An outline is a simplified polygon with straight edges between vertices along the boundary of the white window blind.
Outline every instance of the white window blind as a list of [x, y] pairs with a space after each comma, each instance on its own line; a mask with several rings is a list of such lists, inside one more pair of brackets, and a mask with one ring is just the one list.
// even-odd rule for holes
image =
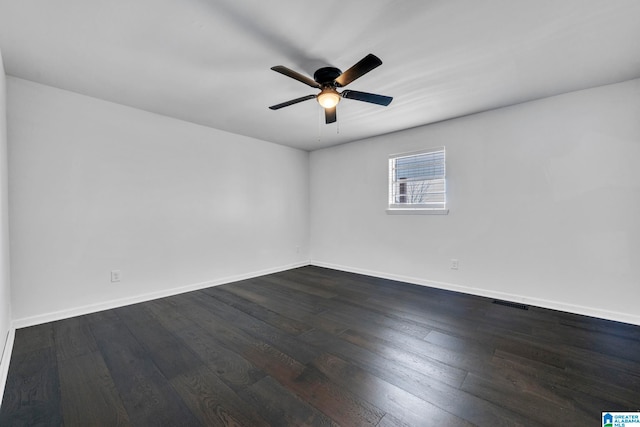
[[413, 153], [409, 153], [389, 156], [389, 209], [410, 209], [433, 210], [446, 210], [445, 150], [443, 146], [439, 148]]

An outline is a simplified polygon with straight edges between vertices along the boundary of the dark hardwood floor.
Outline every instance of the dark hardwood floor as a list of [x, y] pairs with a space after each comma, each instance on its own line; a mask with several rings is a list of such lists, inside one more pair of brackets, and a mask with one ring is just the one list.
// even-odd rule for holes
[[601, 426], [601, 411], [640, 411], [640, 327], [533, 307], [526, 310], [495, 304], [488, 299], [315, 267], [307, 267], [140, 304], [18, 330], [0, 414], [0, 426], [221, 426], [367, 426]]

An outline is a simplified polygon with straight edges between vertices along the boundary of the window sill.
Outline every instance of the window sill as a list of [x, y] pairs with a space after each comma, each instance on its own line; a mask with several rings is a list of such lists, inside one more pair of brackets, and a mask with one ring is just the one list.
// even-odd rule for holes
[[396, 208], [394, 209], [387, 209], [386, 214], [399, 215], [447, 215], [450, 209], [435, 209], [413, 208], [404, 208], [400, 209]]

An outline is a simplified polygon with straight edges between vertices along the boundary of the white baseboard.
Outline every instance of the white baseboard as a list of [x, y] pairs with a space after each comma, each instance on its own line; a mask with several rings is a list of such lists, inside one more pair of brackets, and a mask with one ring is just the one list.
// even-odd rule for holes
[[616, 312], [601, 309], [593, 307], [587, 307], [556, 301], [530, 297], [479, 288], [464, 286], [450, 283], [434, 281], [359, 268], [346, 266], [311, 260], [310, 265], [338, 270], [408, 283], [418, 285], [459, 292], [489, 298], [509, 301], [576, 314], [626, 323], [640, 326], [640, 315], [628, 313]]
[[14, 328], [17, 329], [36, 325], [106, 310], [153, 300], [220, 285], [262, 276], [309, 265], [308, 261], [237, 275], [216, 279], [210, 281], [187, 285], [155, 292], [103, 302], [83, 306], [70, 309], [46, 313], [40, 315], [17, 319], [14, 319], [13, 324]]
[[0, 370], [0, 405], [3, 396], [7, 378], [15, 336], [15, 328], [11, 327], [8, 332], [3, 348], [1, 349]]

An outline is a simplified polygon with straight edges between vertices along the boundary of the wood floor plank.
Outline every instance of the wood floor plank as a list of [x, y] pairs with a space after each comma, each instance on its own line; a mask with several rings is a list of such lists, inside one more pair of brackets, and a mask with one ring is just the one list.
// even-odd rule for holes
[[335, 289], [328, 288], [325, 286], [318, 286], [317, 282], [305, 280], [298, 280], [287, 277], [286, 273], [282, 273], [268, 277], [264, 277], [261, 279], [277, 285], [281, 287], [288, 288], [297, 292], [304, 292], [313, 296], [328, 299], [335, 298], [338, 294]]
[[530, 342], [525, 337], [521, 337], [513, 334], [507, 338], [497, 338], [494, 340], [496, 350], [498, 350], [521, 356], [535, 362], [540, 362], [553, 367], [562, 368], [566, 367], [568, 359], [561, 349], [551, 343], [541, 344]]
[[[380, 340], [411, 353], [422, 355], [455, 368], [467, 371], [485, 363], [493, 357], [494, 349], [489, 345], [481, 346], [473, 340], [464, 340], [434, 331], [430, 332], [424, 340], [418, 339], [412, 336], [403, 334], [394, 330], [386, 331], [382, 328], [376, 328], [371, 331], [365, 331], [359, 328], [352, 328], [337, 335], [345, 338], [355, 333], [360, 334], [361, 338], [353, 337], [359, 340], [366, 340], [370, 339], [375, 341]], [[426, 339], [432, 337], [435, 332], [440, 337], [447, 337], [433, 340]]]
[[[383, 313], [360, 307], [353, 308], [349, 307], [342, 307], [337, 304], [336, 307], [327, 312], [322, 313], [323, 317], [331, 318], [334, 317], [339, 319], [341, 318], [351, 324], [356, 321], [361, 324], [368, 323], [377, 327], [383, 327], [397, 330], [397, 331], [419, 338], [425, 338], [433, 329], [421, 323], [415, 322], [411, 319], [401, 318], [394, 315], [389, 315], [388, 311]], [[352, 319], [349, 321], [346, 319]]]
[[334, 382], [355, 394], [367, 399], [385, 412], [386, 424], [391, 423], [391, 417], [396, 425], [399, 421], [402, 425], [419, 425], [428, 420], [430, 425], [457, 426], [472, 426], [472, 424], [430, 403], [423, 400], [403, 389], [387, 382], [348, 362], [334, 355], [324, 353], [314, 360], [313, 365]]
[[378, 354], [349, 343], [323, 331], [313, 331], [301, 335], [301, 339], [307, 340], [328, 352], [335, 354], [378, 377], [407, 391], [428, 402], [473, 424], [492, 426], [535, 426], [528, 419], [505, 408], [497, 406], [482, 399], [460, 390], [456, 386], [440, 381], [444, 378], [431, 376], [391, 361]]
[[447, 313], [447, 309], [439, 306], [432, 308], [428, 305], [422, 304], [415, 304], [415, 301], [406, 300], [397, 298], [387, 300], [373, 297], [368, 300], [369, 304], [381, 306], [387, 305], [397, 316], [414, 322], [420, 325], [427, 331], [437, 330], [442, 332], [469, 338], [475, 338], [484, 342], [483, 335], [488, 335], [483, 333], [479, 333], [477, 329], [481, 321], [478, 313], [470, 312], [463, 315]]
[[461, 384], [467, 374], [466, 370], [457, 367], [450, 363], [446, 363], [433, 358], [433, 354], [428, 353], [424, 354], [408, 350], [405, 346], [399, 346], [388, 340], [383, 340], [370, 335], [356, 332], [357, 331], [347, 330], [338, 337], [350, 343], [370, 351], [376, 354], [383, 354], [385, 359], [390, 361], [407, 367], [421, 373], [438, 378], [441, 381], [457, 387]]
[[65, 358], [58, 362], [63, 416], [66, 425], [85, 425], [110, 427], [132, 425], [119, 394], [111, 377], [110, 373], [99, 352], [95, 351], [90, 353], [83, 354], [73, 358]]
[[637, 341], [640, 340], [640, 329], [635, 325], [627, 324], [610, 320], [596, 318], [588, 316], [577, 316], [573, 314], [549, 310], [548, 315], [553, 317], [557, 323], [558, 327], [570, 328], [570, 331], [583, 330], [588, 333], [593, 332], [599, 332], [611, 336], [615, 336]]
[[185, 405], [166, 378], [161, 373], [137, 339], [132, 335], [123, 321], [92, 326], [96, 341], [120, 395], [126, 397], [122, 399], [132, 424], [137, 425], [175, 425], [179, 423], [186, 425], [198, 425], [197, 419]]
[[282, 385], [272, 378], [267, 376], [244, 390], [241, 395], [251, 406], [256, 408], [269, 423], [274, 426], [298, 426], [321, 427], [338, 427], [337, 423], [307, 403], [290, 390]]
[[292, 382], [285, 385], [311, 404], [333, 419], [339, 424], [347, 426], [375, 426], [386, 413], [365, 400], [334, 383], [314, 367], [307, 366], [301, 374]]
[[224, 342], [220, 341], [212, 334], [195, 324], [192, 329], [182, 330], [182, 335], [190, 349], [194, 352], [214, 374], [224, 381], [227, 386], [236, 391], [245, 389], [266, 376], [265, 372], [257, 367], [246, 359], [240, 354], [227, 348]]
[[303, 292], [291, 290], [291, 289], [280, 285], [278, 280], [272, 278], [264, 277], [260, 281], [256, 280], [248, 281], [242, 285], [244, 288], [256, 293], [278, 301], [282, 303], [297, 307], [309, 313], [314, 314], [324, 311], [331, 305], [327, 300], [318, 298]]
[[237, 353], [231, 350], [213, 334], [201, 326], [201, 324], [188, 318], [183, 312], [188, 308], [178, 303], [167, 305], [156, 302], [147, 306], [150, 312], [170, 331], [178, 335], [189, 348], [202, 362], [231, 388], [236, 391], [244, 389], [267, 375]]
[[206, 367], [199, 367], [191, 371], [180, 374], [172, 378], [171, 382], [177, 392], [203, 426], [235, 426], [260, 427], [269, 425], [254, 409], [241, 399], [215, 375]]
[[[587, 412], [583, 411], [575, 405], [575, 390], [570, 382], [566, 382], [564, 369], [557, 368], [547, 368], [543, 363], [539, 363], [533, 368], [530, 360], [523, 358], [515, 358], [495, 357], [480, 369], [469, 373], [461, 389], [487, 400], [505, 406], [516, 412], [545, 424], [558, 423], [562, 425], [585, 425], [597, 423], [602, 410], [592, 408]], [[563, 411], [548, 410], [548, 408], [561, 408]]]
[[[614, 359], [634, 365], [640, 364], [640, 339], [632, 336], [627, 337], [623, 337], [616, 335], [611, 335], [597, 331], [591, 331], [579, 328], [569, 327], [564, 327], [562, 331], [555, 328], [538, 328], [536, 332], [536, 336], [564, 345], [578, 351], [585, 350], [592, 354], [595, 353], [605, 356], [609, 359]], [[622, 353], [620, 349], [626, 349]]]
[[500, 366], [500, 370], [504, 367], [510, 372], [515, 372], [514, 377], [515, 381], [524, 378], [520, 383], [528, 384], [526, 391], [533, 390], [536, 394], [549, 400], [557, 400], [566, 402], [565, 407], [571, 406], [579, 415], [575, 419], [584, 418], [598, 419], [601, 411], [597, 408], [607, 408], [603, 411], [624, 411], [628, 408], [633, 408], [640, 404], [638, 392], [617, 386], [615, 383], [598, 381], [580, 374], [568, 372], [567, 370], [553, 369], [533, 364], [528, 360], [520, 358], [516, 356], [498, 352], [491, 364]]
[[375, 425], [384, 414], [378, 409], [346, 392], [325, 379], [323, 375], [316, 371], [307, 367], [301, 362], [289, 356], [266, 342], [258, 342], [244, 330], [228, 325], [216, 314], [204, 309], [204, 304], [200, 309], [196, 307], [190, 311], [190, 315], [201, 319], [206, 328], [228, 347], [233, 349], [269, 375], [339, 423], [346, 425]]
[[[613, 364], [608, 364], [601, 358], [597, 358], [595, 361], [581, 358], [573, 358], [567, 360], [566, 365], [567, 372], [592, 378], [600, 381], [603, 383], [622, 384], [627, 388], [631, 390], [640, 390], [640, 364], [635, 367], [630, 369], [620, 368], [615, 365], [615, 360]], [[640, 408], [640, 393], [638, 393], [638, 405]]]
[[115, 310], [120, 318], [132, 334], [143, 347], [149, 358], [162, 373], [164, 377], [170, 380], [177, 375], [191, 370], [195, 367], [202, 364], [201, 360], [189, 349], [181, 339], [168, 330], [149, 313], [144, 305], [140, 305], [123, 307]]
[[28, 334], [19, 334], [27, 340], [21, 349], [30, 348], [40, 348], [32, 351], [13, 354], [7, 379], [0, 414], [0, 426], [59, 426], [63, 424], [59, 379], [55, 351], [53, 347], [44, 345], [49, 342], [50, 333], [41, 334], [46, 328], [37, 328], [38, 334], [43, 341], [38, 346], [30, 330]]
[[523, 310], [496, 304], [490, 299], [318, 267], [308, 266], [142, 303], [17, 330], [0, 415], [0, 426], [62, 425], [209, 426], [353, 426], [404, 427], [440, 425], [453, 426], [516, 426], [597, 425], [601, 411], [635, 411], [640, 409], [640, 327], [535, 307]]
[[[537, 363], [525, 358], [498, 350], [492, 363], [500, 363], [511, 366], [515, 366], [521, 370], [525, 370], [532, 376], [536, 377], [541, 386], [552, 389], [556, 392], [562, 394], [569, 399], [573, 399], [578, 395], [592, 395], [594, 400], [599, 400], [603, 403], [602, 407], [632, 408], [640, 405], [639, 396], [636, 387], [623, 387], [629, 383], [623, 382], [621, 386], [607, 378], [601, 378], [586, 374], [582, 371], [567, 369], [554, 368], [542, 363]], [[614, 401], [618, 402], [617, 406], [609, 404]], [[633, 375], [633, 371], [629, 370], [626, 374]]]
[[194, 322], [185, 315], [184, 307], [180, 300], [176, 298], [164, 298], [147, 302], [145, 306], [150, 313], [155, 317], [157, 321], [163, 324], [165, 328], [177, 334], [180, 330], [192, 328]]
[[310, 329], [314, 327], [318, 327], [338, 333], [350, 327], [343, 322], [337, 322], [325, 319], [294, 304], [278, 300], [268, 295], [263, 295], [247, 289], [244, 287], [228, 287], [224, 290], [260, 305], [275, 312], [284, 313], [289, 317], [304, 324], [308, 325]]
[[295, 337], [288, 334], [284, 331], [247, 314], [237, 309], [227, 305], [223, 302], [209, 295], [211, 297], [199, 299], [198, 303], [222, 317], [228, 322], [233, 324], [250, 335], [265, 341], [277, 348], [288, 353], [301, 362], [306, 363], [314, 358], [316, 353], [314, 349], [310, 348], [300, 341]]
[[191, 298], [181, 297], [189, 308], [187, 315], [218, 342], [222, 344], [225, 348], [239, 355], [267, 374], [284, 381], [290, 381], [301, 373], [304, 366], [301, 362], [273, 347], [265, 341], [257, 339], [233, 324], [228, 323], [221, 317], [208, 310]]
[[[532, 393], [528, 393], [517, 387], [517, 380], [513, 378], [513, 374], [502, 377], [502, 373], [486, 379], [470, 372], [461, 389], [484, 400], [518, 413], [532, 421], [544, 425], [591, 425], [595, 424], [598, 418], [586, 419], [580, 414], [576, 414], [575, 408], [566, 401], [553, 401], [539, 397]], [[556, 408], [547, 412], [548, 407]], [[524, 388], [529, 384], [519, 384]]]
[[296, 335], [309, 330], [313, 327], [308, 324], [291, 319], [251, 301], [238, 296], [230, 292], [225, 291], [223, 288], [218, 287], [206, 293], [211, 296], [230, 306], [239, 310], [254, 318], [258, 319], [287, 333], [292, 335]]
[[303, 363], [291, 357], [265, 342], [258, 342], [244, 331], [235, 328], [229, 325], [225, 325], [212, 314], [201, 308], [198, 312], [197, 308], [189, 312], [194, 316], [205, 319], [205, 328], [210, 328], [211, 332], [228, 347], [233, 349], [269, 375], [339, 423], [345, 425], [374, 425], [383, 415], [377, 408], [348, 394], [325, 379], [318, 372], [310, 371]]
[[368, 299], [375, 291], [369, 286], [360, 282], [338, 276], [329, 277], [322, 275], [313, 274], [312, 269], [306, 267], [303, 269], [297, 269], [280, 272], [277, 276], [285, 279], [292, 283], [303, 285], [302, 291], [308, 287], [319, 289], [329, 294], [342, 297], [348, 300], [356, 301]]
[[53, 325], [52, 323], [47, 323], [16, 330], [12, 354], [19, 355], [43, 349], [51, 348], [55, 346]]
[[88, 322], [82, 317], [75, 317], [52, 323], [55, 340], [55, 344], [58, 361], [62, 361], [92, 353], [98, 350]]

